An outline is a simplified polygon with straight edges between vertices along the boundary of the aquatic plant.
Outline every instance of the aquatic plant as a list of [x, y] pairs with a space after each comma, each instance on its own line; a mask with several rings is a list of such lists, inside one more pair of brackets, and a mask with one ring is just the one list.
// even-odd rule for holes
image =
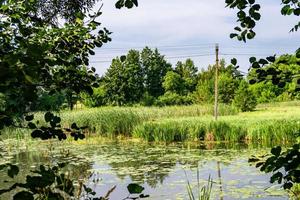
[[197, 188], [197, 193], [194, 193], [193, 188], [190, 183], [188, 179], [187, 182], [187, 188], [189, 200], [210, 200], [211, 198], [211, 194], [212, 190], [213, 182], [210, 176], [209, 177], [207, 181], [207, 185], [201, 186], [200, 185], [200, 181], [199, 170], [197, 170], [197, 185], [196, 190]]

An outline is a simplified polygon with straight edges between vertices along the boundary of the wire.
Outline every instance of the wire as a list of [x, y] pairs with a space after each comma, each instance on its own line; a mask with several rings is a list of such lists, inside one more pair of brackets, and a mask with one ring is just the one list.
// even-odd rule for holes
[[218, 55], [231, 56], [270, 56], [270, 54], [262, 54], [252, 53], [254, 54], [248, 53], [221, 53]]
[[[211, 56], [215, 54], [196, 54], [194, 55], [189, 55], [173, 56], [166, 57], [164, 58], [169, 59], [184, 58], [199, 57]], [[107, 63], [112, 61], [107, 60], [103, 60], [101, 61], [92, 61], [89, 63]]]
[[143, 46], [139, 46], [117, 47], [109, 47], [105, 48], [105, 47], [97, 49], [98, 50], [107, 50], [105, 49], [114, 50], [120, 50], [137, 49], [142, 49], [146, 47], [153, 48], [159, 48], [161, 50], [163, 48], [169, 49], [176, 48], [174, 49], [181, 48], [194, 48], [198, 47], [203, 48], [213, 47], [214, 43], [206, 43], [208, 44], [203, 44], [187, 45], [176, 45], [160, 46], [146, 46], [148, 45]]

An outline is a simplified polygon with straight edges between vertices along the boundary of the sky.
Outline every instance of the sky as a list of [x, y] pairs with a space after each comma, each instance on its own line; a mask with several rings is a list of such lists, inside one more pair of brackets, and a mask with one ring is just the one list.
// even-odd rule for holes
[[255, 39], [244, 43], [228, 37], [232, 33], [234, 27], [238, 25], [236, 21], [236, 10], [225, 8], [225, 0], [139, 0], [139, 7], [131, 9], [116, 9], [114, 5], [117, 0], [103, 0], [95, 5], [95, 10], [103, 4], [102, 10], [103, 14], [99, 19], [103, 26], [109, 29], [113, 34], [111, 35], [112, 41], [102, 47], [95, 50], [96, 55], [91, 57], [91, 66], [95, 67], [99, 75], [103, 75], [109, 66], [113, 57], [124, 55], [131, 49], [141, 50], [143, 47], [148, 46], [152, 48], [158, 48], [159, 52], [174, 66], [179, 61], [183, 61], [190, 57], [194, 61], [199, 70], [204, 69], [210, 64], [214, 64], [215, 60], [215, 44], [218, 43], [220, 48], [220, 58], [224, 58], [228, 64], [231, 58], [237, 58], [241, 71], [247, 72], [249, 67], [249, 57], [253, 56], [260, 57], [265, 57], [269, 55], [279, 55], [287, 53], [294, 53], [300, 44], [300, 31], [293, 33], [289, 33], [289, 30], [299, 21], [299, 17], [291, 16], [281, 16], [280, 11], [282, 6], [279, 0], [266, 0], [260, 1], [262, 18], [255, 28], [257, 34]]

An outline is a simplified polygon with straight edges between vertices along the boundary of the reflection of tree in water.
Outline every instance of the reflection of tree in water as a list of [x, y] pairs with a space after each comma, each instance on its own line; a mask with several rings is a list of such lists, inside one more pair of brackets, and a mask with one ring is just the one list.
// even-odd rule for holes
[[[172, 171], [176, 170], [176, 165], [184, 166], [195, 169], [202, 166], [209, 161], [219, 161], [223, 164], [226, 165], [230, 164], [231, 160], [235, 159], [239, 155], [234, 151], [227, 151], [222, 149], [227, 148], [226, 144], [214, 144], [209, 144], [196, 145], [182, 144], [173, 144], [165, 146], [156, 144], [154, 145], [117, 144], [99, 147], [98, 155], [101, 155], [101, 159], [110, 165], [117, 177], [123, 180], [128, 176], [130, 177], [132, 181], [143, 184], [146, 183], [153, 188], [157, 187], [157, 184], [162, 184]], [[208, 151], [211, 149], [216, 149], [218, 150]]]
[[[20, 168], [20, 172], [17, 176], [12, 179], [7, 176], [7, 170], [0, 170], [0, 189], [4, 189], [8, 188], [15, 183], [26, 183], [26, 175], [33, 175], [33, 171], [39, 168], [40, 165], [48, 166], [52, 166], [58, 163], [68, 163], [68, 165], [64, 168], [64, 172], [68, 172], [69, 176], [74, 180], [86, 180], [90, 175], [88, 171], [92, 168], [92, 163], [87, 161], [87, 160], [79, 157], [75, 155], [69, 153], [65, 155], [66, 152], [57, 151], [50, 155], [49, 152], [47, 153], [44, 151], [30, 151], [32, 152], [26, 151], [28, 152], [21, 152], [14, 155], [9, 161], [10, 163], [15, 164]], [[6, 193], [0, 196], [0, 199], [11, 199], [11, 197], [14, 192]]]

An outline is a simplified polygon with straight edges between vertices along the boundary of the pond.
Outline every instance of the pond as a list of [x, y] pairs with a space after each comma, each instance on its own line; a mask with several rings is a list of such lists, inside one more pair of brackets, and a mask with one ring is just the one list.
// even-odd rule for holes
[[[251, 155], [261, 154], [269, 151], [269, 149], [255, 145], [220, 143], [219, 144], [213, 143], [204, 144], [194, 143], [174, 143], [166, 145], [156, 144], [149, 144], [134, 142], [107, 142], [95, 145], [74, 145], [70, 147], [67, 145], [58, 145], [53, 144], [49, 145], [44, 150], [38, 149], [24, 150], [11, 157], [12, 161], [20, 166], [21, 172], [15, 180], [22, 181], [27, 173], [42, 164], [47, 164], [64, 160], [72, 161], [72, 170], [77, 178], [82, 177], [89, 177], [87, 180], [88, 185], [97, 192], [97, 195], [105, 195], [113, 186], [117, 186], [113, 193], [109, 196], [111, 200], [117, 200], [125, 198], [128, 195], [127, 188], [128, 183], [137, 183], [142, 185], [145, 189], [144, 193], [150, 195], [150, 199], [165, 200], [170, 199], [188, 199], [187, 186], [188, 180], [194, 188], [196, 193], [196, 188], [198, 180], [197, 175], [198, 170], [200, 185], [206, 185], [210, 176], [213, 181], [213, 186], [212, 199], [229, 200], [242, 199], [281, 200], [288, 199], [287, 195], [280, 187], [269, 183], [270, 176], [262, 173], [253, 166], [249, 166], [248, 159]], [[8, 188], [13, 182], [11, 181], [7, 182], [1, 181], [0, 188]], [[0, 175], [1, 180], [4, 180], [5, 175], [3, 170]], [[7, 195], [0, 197], [0, 199], [10, 198]], [[86, 175], [92, 171], [92, 176]]]

